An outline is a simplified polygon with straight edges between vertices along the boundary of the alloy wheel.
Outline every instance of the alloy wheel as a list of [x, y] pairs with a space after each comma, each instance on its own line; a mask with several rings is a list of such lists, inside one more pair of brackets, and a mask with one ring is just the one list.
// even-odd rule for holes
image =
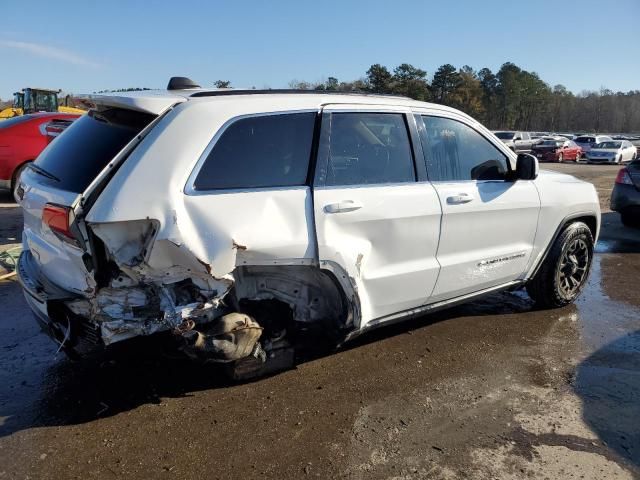
[[590, 259], [590, 251], [587, 244], [583, 238], [574, 238], [567, 246], [562, 256], [556, 273], [559, 287], [563, 295], [567, 298], [572, 298], [579, 292], [587, 275]]

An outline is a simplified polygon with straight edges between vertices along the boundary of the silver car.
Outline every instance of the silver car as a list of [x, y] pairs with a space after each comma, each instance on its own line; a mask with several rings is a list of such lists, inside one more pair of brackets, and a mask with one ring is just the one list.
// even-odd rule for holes
[[583, 135], [573, 139], [573, 141], [581, 147], [584, 157], [590, 151], [593, 146], [602, 142], [614, 140], [611, 137], [603, 135]]
[[626, 140], [620, 140], [616, 141], [606, 141], [593, 146], [586, 156], [589, 163], [613, 163], [618, 164], [631, 161], [636, 159], [637, 155], [636, 147]]

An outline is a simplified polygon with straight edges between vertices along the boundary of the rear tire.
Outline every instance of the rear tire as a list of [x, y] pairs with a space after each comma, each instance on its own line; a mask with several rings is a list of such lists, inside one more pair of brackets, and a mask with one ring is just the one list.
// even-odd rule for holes
[[537, 273], [529, 282], [526, 287], [528, 294], [535, 302], [537, 306], [544, 308], [558, 308], [571, 303], [578, 297], [587, 281], [592, 263], [594, 246], [593, 236], [587, 225], [582, 222], [574, 222], [567, 226], [554, 242], [547, 256]]
[[640, 215], [633, 215], [633, 212], [629, 211], [623, 211], [620, 213], [621, 217], [621, 221], [624, 226], [632, 228], [640, 228]]
[[15, 199], [16, 195], [16, 191], [18, 186], [18, 182], [20, 175], [24, 170], [31, 162], [26, 162], [21, 165], [15, 170], [12, 178], [11, 187], [11, 192], [14, 199]]

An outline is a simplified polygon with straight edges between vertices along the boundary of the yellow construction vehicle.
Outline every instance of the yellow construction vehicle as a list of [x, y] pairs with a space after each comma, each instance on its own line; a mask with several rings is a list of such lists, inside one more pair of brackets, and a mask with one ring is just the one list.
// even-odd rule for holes
[[0, 111], [0, 119], [4, 119], [25, 114], [40, 112], [56, 112], [82, 114], [87, 111], [74, 107], [68, 106], [69, 100], [69, 95], [65, 97], [63, 104], [59, 103], [58, 95], [62, 90], [56, 90], [28, 87], [21, 90], [23, 91], [14, 93], [14, 101], [12, 107], [6, 108]]

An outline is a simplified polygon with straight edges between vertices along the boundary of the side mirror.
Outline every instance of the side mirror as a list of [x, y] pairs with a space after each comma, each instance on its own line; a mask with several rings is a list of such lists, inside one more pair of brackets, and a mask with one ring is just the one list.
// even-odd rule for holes
[[518, 155], [517, 159], [515, 177], [516, 180], [533, 180], [538, 177], [539, 166], [537, 158], [532, 155], [523, 153]]

